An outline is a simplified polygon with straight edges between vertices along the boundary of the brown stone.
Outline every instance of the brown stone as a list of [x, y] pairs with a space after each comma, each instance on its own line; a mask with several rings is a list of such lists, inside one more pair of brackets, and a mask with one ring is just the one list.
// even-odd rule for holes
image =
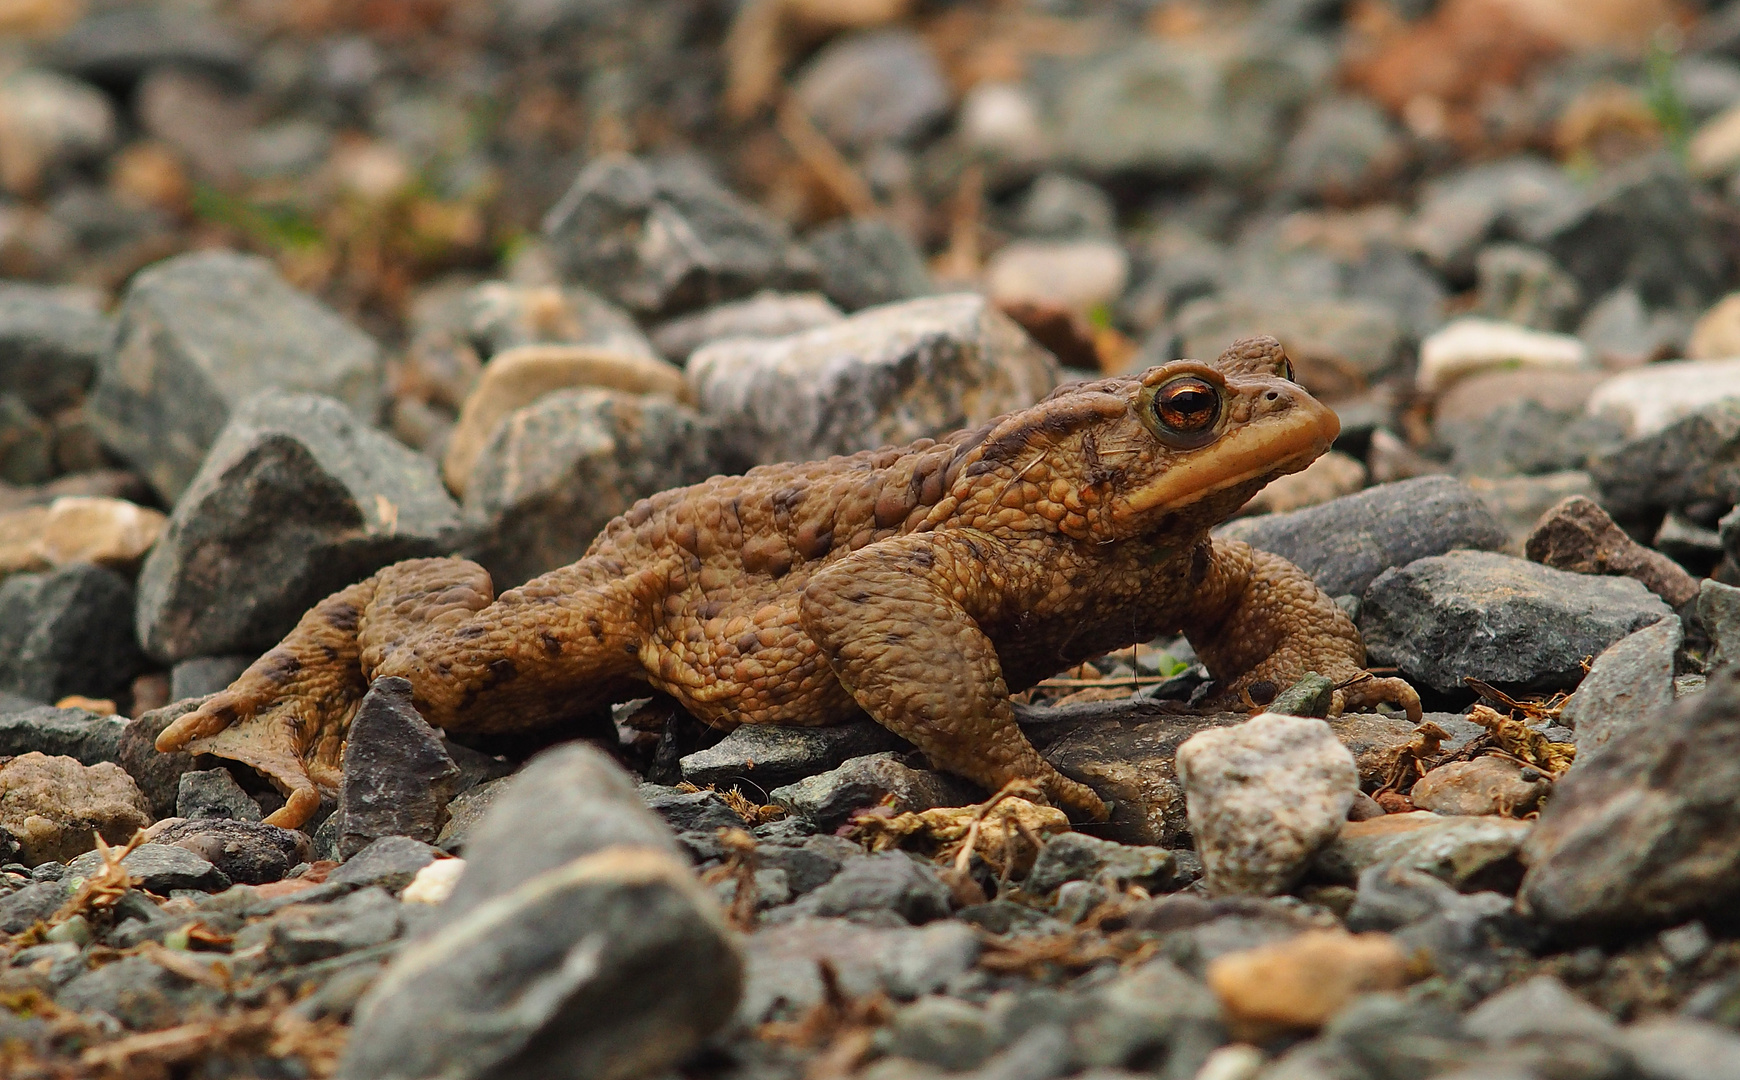
[[1551, 788], [1551, 782], [1538, 771], [1508, 759], [1484, 756], [1463, 762], [1453, 762], [1431, 770], [1414, 785], [1409, 795], [1411, 802], [1419, 809], [1450, 816], [1498, 815], [1521, 817], [1535, 810]]
[[0, 763], [0, 827], [13, 834], [22, 849], [24, 862], [31, 866], [50, 861], [65, 862], [94, 848], [97, 834], [110, 844], [125, 843], [135, 832], [151, 823], [147, 802], [132, 778], [119, 766], [108, 762], [87, 766], [70, 757], [52, 757], [33, 751]]
[[1208, 965], [1205, 978], [1232, 1020], [1248, 1025], [1312, 1030], [1323, 1025], [1353, 999], [1365, 993], [1400, 989], [1411, 980], [1407, 955], [1389, 935], [1380, 933], [1351, 934], [1340, 930], [1312, 930], [1281, 942], [1219, 956]]
[[1596, 502], [1580, 496], [1572, 496], [1558, 503], [1543, 516], [1525, 543], [1526, 558], [1558, 569], [1587, 574], [1626, 576], [1636, 579], [1676, 609], [1697, 597], [1699, 581], [1667, 556], [1646, 547], [1631, 539]]

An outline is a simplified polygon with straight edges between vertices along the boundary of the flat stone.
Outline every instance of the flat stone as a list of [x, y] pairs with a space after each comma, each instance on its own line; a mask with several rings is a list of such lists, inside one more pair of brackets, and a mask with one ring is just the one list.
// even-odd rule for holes
[[118, 761], [121, 736], [127, 725], [125, 718], [99, 715], [82, 709], [37, 706], [18, 711], [0, 711], [0, 757], [8, 757], [36, 751], [52, 756], [69, 757], [85, 765]]
[[1593, 364], [1587, 347], [1574, 336], [1550, 333], [1489, 319], [1465, 317], [1448, 324], [1421, 343], [1416, 384], [1425, 393], [1437, 392], [1462, 378], [1489, 371], [1515, 369], [1565, 371], [1588, 370]]
[[543, 220], [543, 232], [560, 266], [570, 278], [646, 318], [670, 317], [769, 288], [804, 288], [814, 283], [814, 262], [773, 219], [700, 173], [679, 164], [650, 162], [617, 153], [593, 158]]
[[228, 769], [216, 768], [208, 770], [196, 770], [181, 774], [174, 816], [190, 819], [219, 819], [258, 822], [263, 817], [259, 805], [242, 789]]
[[1522, 817], [1534, 811], [1551, 789], [1551, 781], [1537, 770], [1497, 757], [1483, 756], [1464, 762], [1452, 762], [1430, 770], [1414, 784], [1409, 794], [1410, 801], [1419, 809], [1447, 816], [1501, 815], [1508, 817]]
[[1313, 861], [1312, 873], [1331, 881], [1352, 885], [1368, 867], [1391, 862], [1429, 874], [1463, 891], [1512, 885], [1521, 877], [1518, 852], [1534, 824], [1495, 816], [1471, 817], [1444, 817], [1421, 810], [1344, 824], [1337, 838], [1323, 849]]
[[1588, 1039], [1611, 1041], [1618, 1033], [1618, 1025], [1611, 1016], [1569, 991], [1560, 980], [1550, 975], [1538, 975], [1492, 995], [1469, 1012], [1465, 1019], [1469, 1033], [1490, 1042], [1499, 1043], [1542, 1038], [1557, 1040]]
[[1740, 806], [1735, 793], [1740, 790], [1740, 674], [1731, 666], [1711, 677], [1706, 691], [1680, 701], [1651, 722], [1619, 732], [1591, 759], [1561, 780], [1523, 850], [1530, 869], [1520, 899], [1536, 917], [1560, 927], [1591, 928], [1619, 925], [1671, 925], [1730, 903], [1740, 894]]
[[860, 720], [833, 727], [805, 727], [774, 725], [741, 725], [714, 745], [680, 759], [683, 780], [701, 787], [739, 785], [759, 795], [835, 768], [852, 758], [908, 748], [904, 741], [874, 721]]
[[1575, 730], [1578, 755], [1573, 770], [1586, 763], [1590, 756], [1623, 731], [1652, 725], [1674, 702], [1675, 656], [1684, 636], [1680, 618], [1671, 615], [1614, 643], [1597, 657], [1560, 714], [1561, 720]]
[[128, 1029], [139, 1032], [158, 1030], [176, 1025], [196, 1010], [214, 1008], [223, 995], [216, 988], [189, 982], [144, 955], [134, 955], [88, 971], [73, 979], [55, 995], [57, 1007], [76, 1013], [102, 1013], [113, 1017]]
[[887, 912], [908, 923], [919, 925], [949, 916], [950, 892], [931, 867], [898, 850], [846, 860], [838, 873], [780, 913], [781, 921], [803, 917], [843, 917], [866, 912]]
[[854, 312], [874, 306], [919, 298], [937, 291], [922, 254], [914, 242], [888, 222], [873, 218], [850, 218], [826, 226], [809, 235], [805, 241], [819, 268], [821, 290], [845, 312]]
[[1162, 848], [1122, 844], [1071, 831], [1049, 839], [1041, 850], [1022, 887], [1036, 896], [1047, 896], [1067, 881], [1103, 881], [1119, 889], [1131, 884], [1157, 891], [1170, 883], [1178, 863], [1172, 852]]
[[129, 627], [134, 600], [134, 587], [117, 572], [87, 563], [76, 563], [48, 573], [14, 575], [0, 584], [0, 688], [39, 700], [57, 701], [74, 693], [92, 698], [117, 698], [128, 692], [133, 677], [145, 666]]
[[[829, 298], [819, 293], [781, 293], [764, 291], [746, 299], [724, 303], [665, 322], [653, 330], [652, 340], [659, 353], [675, 363], [682, 364], [699, 348], [715, 340], [740, 337], [759, 338], [779, 338], [840, 321], [844, 316]], [[812, 236], [810, 243], [813, 250], [818, 238]]]
[[1463, 478], [1548, 474], [1581, 469], [1590, 456], [1609, 450], [1623, 442], [1623, 433], [1618, 423], [1607, 417], [1590, 417], [1577, 410], [1553, 410], [1529, 400], [1502, 401], [1472, 420], [1440, 420], [1433, 426], [1437, 439], [1452, 448], [1451, 469]]
[[78, 562], [88, 562], [130, 574], [160, 537], [168, 519], [163, 513], [122, 499], [69, 495], [53, 499], [41, 526], [39, 543], [42, 556], [52, 566], [59, 567]]
[[[231, 881], [225, 874], [211, 863], [182, 847], [158, 843], [148, 843], [141, 846], [126, 856], [122, 863], [130, 875], [140, 878], [142, 887], [165, 897], [174, 889], [187, 889], [214, 893], [229, 888]], [[89, 851], [68, 863], [68, 877], [88, 878], [102, 868], [103, 862], [100, 852]]]
[[1634, 579], [1576, 574], [1489, 552], [1457, 551], [1386, 571], [1365, 591], [1359, 622], [1371, 663], [1398, 667], [1404, 677], [1445, 694], [1466, 694], [1465, 677], [1474, 677], [1498, 687], [1538, 692], [1574, 688], [1583, 676], [1582, 662], [1626, 636], [1672, 614], [1671, 609]]
[[21, 849], [20, 860], [31, 867], [45, 862], [65, 862], [96, 847], [93, 832], [112, 845], [124, 844], [137, 831], [150, 823], [148, 804], [136, 785], [120, 766], [107, 762], [86, 766], [69, 757], [52, 757], [33, 751], [0, 762], [0, 829], [11, 834]]
[[1344, 931], [1316, 930], [1279, 943], [1220, 956], [1207, 966], [1207, 981], [1232, 1019], [1296, 1029], [1313, 1029], [1322, 1025], [1360, 994], [1398, 990], [1410, 981], [1408, 954], [1388, 935], [1383, 933], [1349, 934]]
[[310, 839], [303, 833], [261, 823], [222, 819], [172, 819], [157, 822], [147, 836], [151, 843], [180, 846], [210, 862], [238, 884], [258, 885], [281, 880], [292, 867], [311, 860]]
[[830, 831], [845, 823], [855, 811], [891, 804], [897, 812], [917, 812], [941, 806], [968, 806], [984, 798], [972, 784], [947, 774], [911, 768], [902, 763], [894, 752], [886, 752], [850, 759], [834, 769], [808, 777], [792, 785], [775, 788], [769, 794], [770, 801], [815, 824], [819, 830]]
[[266, 957], [277, 966], [305, 965], [336, 958], [357, 951], [386, 944], [399, 936], [404, 928], [404, 919], [400, 904], [380, 888], [363, 888], [324, 903], [292, 905], [276, 915], [268, 926]]
[[741, 992], [744, 962], [717, 906], [678, 859], [664, 851], [642, 848], [601, 851], [574, 859], [520, 883], [485, 905], [468, 910], [398, 955], [357, 1007], [355, 1033], [335, 1075], [346, 1080], [422, 1077], [436, 1073], [459, 1080], [504, 1075], [627, 1076], [657, 1074], [679, 1062], [732, 1016]]
[[665, 397], [589, 388], [554, 391], [505, 417], [479, 452], [464, 499], [462, 517], [468, 529], [467, 555], [487, 567], [499, 591], [578, 560], [605, 525], [650, 494], [703, 481], [718, 471], [711, 453], [714, 426], [692, 410]]
[[[428, 459], [359, 422], [351, 412], [329, 398], [269, 391], [239, 404], [176, 508], [165, 534], [142, 568], [135, 624], [139, 639], [152, 656], [168, 663], [194, 656], [266, 651], [280, 640], [313, 604], [385, 565], [408, 558], [446, 554], [459, 516]], [[285, 520], [283, 506], [297, 505], [293, 520]]]
[[174, 502], [191, 482], [232, 413], [245, 400], [268, 388], [324, 394], [341, 402], [363, 423], [373, 422], [381, 407], [383, 390], [382, 357], [374, 341], [321, 304], [288, 286], [264, 258], [225, 252], [204, 252], [176, 256], [140, 272], [132, 279], [119, 311], [114, 340], [100, 367], [88, 408], [99, 419], [106, 446], [140, 472], [167, 502]]
[[1385, 570], [1460, 548], [1494, 550], [1503, 546], [1508, 538], [1478, 495], [1467, 486], [1449, 477], [1431, 476], [1385, 484], [1308, 509], [1237, 520], [1217, 528], [1214, 536], [1240, 540], [1288, 559], [1307, 572], [1328, 595], [1361, 594]]
[[952, 293], [873, 308], [835, 324], [773, 341], [718, 341], [692, 355], [686, 371], [702, 411], [719, 424], [726, 458], [751, 463], [806, 461], [942, 435], [1030, 405], [1050, 392], [1060, 376], [1056, 361], [980, 295]]
[[1620, 1033], [1622, 1042], [1649, 1080], [1735, 1080], [1740, 1077], [1740, 1038], [1726, 1027], [1689, 1018], [1658, 1016], [1633, 1023]]
[[460, 773], [438, 732], [419, 715], [412, 703], [411, 682], [401, 678], [377, 679], [359, 704], [349, 730], [343, 756], [337, 845], [341, 859], [348, 859], [383, 837], [404, 837], [428, 843], [436, 839], [445, 820], [447, 804], [456, 792]]
[[1360, 783], [1353, 756], [1335, 737], [1327, 722], [1311, 718], [1264, 714], [1237, 726], [1199, 732], [1177, 750], [1177, 775], [1186, 795], [1188, 817], [1208, 889], [1215, 894], [1246, 893], [1273, 895], [1285, 891], [1302, 874], [1315, 851], [1334, 837], [1347, 816]]
[[1629, 437], [1638, 438], [1658, 434], [1676, 422], [1724, 401], [1740, 400], [1740, 358], [1658, 362], [1637, 370], [1613, 375], [1596, 387], [1586, 402], [1589, 414], [1615, 417], [1625, 425]]
[[678, 833], [698, 832], [710, 835], [720, 828], [744, 829], [749, 825], [740, 814], [731, 808], [717, 792], [707, 790], [687, 792], [661, 788], [656, 785], [643, 785], [641, 789], [642, 797], [649, 809], [657, 813]]
[[328, 875], [327, 881], [364, 887], [374, 886], [396, 893], [409, 885], [423, 868], [443, 855], [440, 850], [424, 842], [405, 836], [381, 836], [348, 857], [341, 866]]
[[1594, 500], [1575, 496], [1556, 504], [1544, 515], [1524, 544], [1529, 559], [1555, 568], [1583, 574], [1622, 575], [1636, 579], [1671, 606], [1678, 609], [1698, 595], [1698, 580], [1672, 559], [1631, 539]]

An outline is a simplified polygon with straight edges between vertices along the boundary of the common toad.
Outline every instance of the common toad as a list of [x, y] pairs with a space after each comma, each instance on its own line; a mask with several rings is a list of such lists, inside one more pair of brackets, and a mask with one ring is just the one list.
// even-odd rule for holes
[[396, 563], [322, 601], [232, 685], [162, 731], [156, 747], [216, 754], [260, 769], [289, 797], [269, 822], [295, 828], [338, 783], [347, 723], [373, 678], [405, 676], [426, 719], [452, 732], [509, 732], [556, 724], [656, 687], [717, 728], [752, 722], [827, 726], [864, 712], [919, 747], [934, 765], [992, 788], [1022, 776], [1079, 817], [1104, 818], [1102, 800], [1046, 763], [1016, 725], [1008, 696], [1084, 659], [1182, 628], [1232, 705], [1315, 671], [1339, 683], [1334, 709], [1394, 701], [1418, 719], [1419, 698], [1403, 680], [1363, 677], [1364, 647], [1350, 619], [1293, 563], [1207, 534], [1271, 479], [1301, 469], [1327, 449], [1339, 430], [1337, 416], [1292, 381], [1291, 363], [1272, 337], [1239, 340], [1213, 363], [1182, 359], [1133, 375], [1063, 386], [1040, 404], [943, 438], [807, 463], [766, 466], [647, 497], [607, 526], [582, 559], [496, 597], [486, 571], [457, 557]]

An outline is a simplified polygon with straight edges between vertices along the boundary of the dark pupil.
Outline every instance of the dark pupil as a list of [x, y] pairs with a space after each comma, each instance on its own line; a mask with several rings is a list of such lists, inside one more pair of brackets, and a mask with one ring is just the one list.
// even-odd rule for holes
[[1164, 401], [1164, 420], [1175, 426], [1196, 426], [1206, 421], [1211, 414], [1214, 400], [1212, 394], [1200, 388], [1185, 388], [1172, 392]]

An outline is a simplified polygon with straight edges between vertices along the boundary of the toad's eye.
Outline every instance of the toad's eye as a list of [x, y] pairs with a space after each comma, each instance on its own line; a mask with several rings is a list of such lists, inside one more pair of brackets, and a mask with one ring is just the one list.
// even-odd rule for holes
[[1221, 411], [1221, 397], [1216, 388], [1203, 379], [1193, 376], [1182, 376], [1162, 386], [1154, 397], [1154, 412], [1163, 431], [1187, 443], [1198, 444], [1197, 440], [1212, 433]]

